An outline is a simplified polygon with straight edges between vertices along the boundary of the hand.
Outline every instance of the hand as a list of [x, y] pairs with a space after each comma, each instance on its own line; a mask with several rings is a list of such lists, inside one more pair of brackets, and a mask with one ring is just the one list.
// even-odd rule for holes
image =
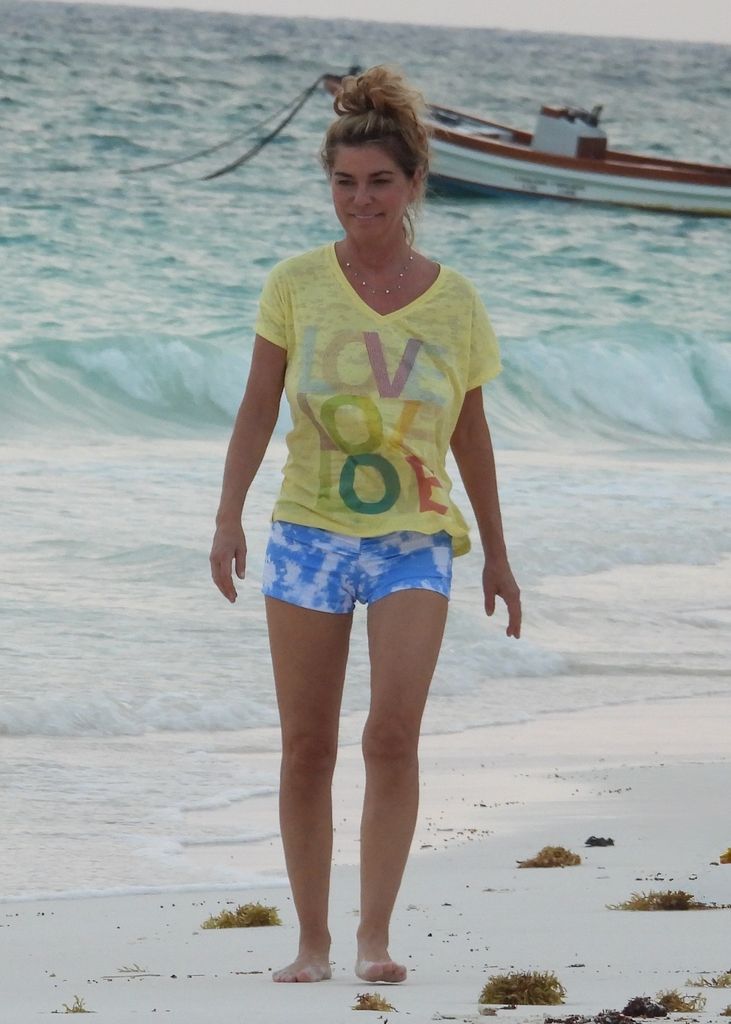
[[518, 639], [520, 635], [522, 614], [521, 609], [520, 592], [509, 565], [506, 561], [494, 565], [490, 563], [486, 564], [483, 573], [483, 586], [485, 602], [485, 610], [488, 616], [492, 616], [495, 610], [496, 596], [500, 596], [506, 604], [509, 618], [506, 635]]
[[237, 597], [237, 592], [233, 582], [232, 573], [232, 562], [234, 563], [236, 574], [239, 579], [245, 579], [246, 551], [246, 542], [244, 532], [240, 522], [219, 525], [216, 529], [209, 558], [212, 578], [217, 587], [230, 602], [234, 603]]

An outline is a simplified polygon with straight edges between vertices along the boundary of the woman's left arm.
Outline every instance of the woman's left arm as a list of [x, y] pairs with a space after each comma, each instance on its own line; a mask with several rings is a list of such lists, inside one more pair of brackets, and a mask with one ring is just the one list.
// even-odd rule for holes
[[497, 595], [506, 602], [509, 618], [506, 635], [520, 638], [521, 620], [520, 592], [509, 565], [503, 533], [493, 447], [483, 405], [482, 388], [476, 387], [467, 392], [451, 440], [451, 448], [477, 521], [485, 557], [483, 580], [486, 614], [493, 615]]

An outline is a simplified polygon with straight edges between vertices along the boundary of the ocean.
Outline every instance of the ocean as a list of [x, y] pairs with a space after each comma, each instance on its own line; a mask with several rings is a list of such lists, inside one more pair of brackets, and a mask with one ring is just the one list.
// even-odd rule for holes
[[[602, 104], [611, 146], [697, 161], [731, 163], [731, 50], [722, 46], [495, 31], [9, 1], [0, 6], [0, 461], [3, 500], [0, 575], [0, 816], [3, 826], [0, 898], [247, 883], [251, 874], [216, 857], [216, 850], [262, 843], [278, 826], [262, 827], [253, 803], [278, 787], [268, 754], [277, 748], [276, 717], [262, 603], [258, 588], [269, 513], [278, 489], [288, 417], [284, 410], [245, 512], [250, 568], [233, 609], [213, 588], [207, 560], [229, 430], [246, 380], [258, 293], [268, 270], [278, 259], [339, 236], [317, 152], [332, 106], [318, 90], [278, 138], [238, 171], [206, 182], [204, 176], [236, 158], [258, 137], [256, 129], [325, 71], [345, 72], [350, 64], [397, 63], [431, 101], [530, 129], [540, 103]], [[503, 348], [504, 372], [484, 393], [496, 447], [509, 552], [524, 595], [524, 636], [518, 643], [504, 637], [505, 615], [486, 620], [481, 604], [479, 551], [458, 560], [449, 624], [424, 730], [453, 732], [611, 704], [731, 692], [731, 322], [729, 221], [549, 202], [433, 197], [426, 203], [418, 230], [418, 248], [472, 278], [488, 306]], [[343, 743], [356, 743], [368, 700], [364, 615], [357, 616], [343, 715]], [[218, 150], [169, 167], [141, 171], [232, 140]], [[206, 819], [207, 809], [230, 809], [227, 828]]]

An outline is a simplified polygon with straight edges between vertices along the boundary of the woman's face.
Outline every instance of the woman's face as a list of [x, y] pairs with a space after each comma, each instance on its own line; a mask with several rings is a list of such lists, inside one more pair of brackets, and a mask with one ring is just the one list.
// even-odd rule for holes
[[375, 144], [371, 143], [358, 146], [338, 145], [330, 175], [331, 189], [336, 214], [347, 235], [359, 243], [392, 241], [401, 242], [404, 234], [403, 222], [406, 209], [417, 196], [419, 184], [418, 172], [413, 178], [409, 178], [386, 150]]

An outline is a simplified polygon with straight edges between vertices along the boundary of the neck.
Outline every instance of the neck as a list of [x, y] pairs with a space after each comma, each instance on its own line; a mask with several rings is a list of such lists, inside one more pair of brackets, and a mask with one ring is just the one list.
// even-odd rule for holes
[[346, 235], [344, 239], [338, 243], [338, 250], [342, 257], [356, 264], [360, 269], [377, 273], [393, 265], [399, 266], [408, 258], [412, 251], [411, 246], [404, 235], [395, 240], [391, 239], [374, 242], [359, 242]]

